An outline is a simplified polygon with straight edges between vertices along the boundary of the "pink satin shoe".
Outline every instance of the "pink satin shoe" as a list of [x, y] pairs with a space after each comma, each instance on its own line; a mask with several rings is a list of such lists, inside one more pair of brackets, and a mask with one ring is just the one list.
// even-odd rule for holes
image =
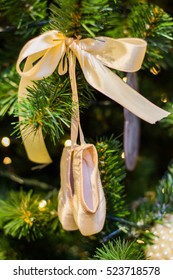
[[82, 235], [86, 236], [95, 234], [101, 231], [104, 225], [106, 213], [106, 203], [104, 193], [102, 187], [98, 169], [98, 157], [96, 149], [94, 145], [90, 144], [85, 144], [78, 146], [74, 149], [72, 166], [73, 166], [74, 191], [73, 200], [73, 213], [75, 221]]
[[73, 149], [70, 147], [64, 147], [63, 152], [61, 158], [60, 167], [61, 185], [58, 196], [58, 216], [63, 228], [68, 231], [76, 230], [79, 228], [78, 227], [75, 222], [73, 215], [73, 203], [72, 199], [74, 190], [73, 180], [72, 169], [72, 159]]

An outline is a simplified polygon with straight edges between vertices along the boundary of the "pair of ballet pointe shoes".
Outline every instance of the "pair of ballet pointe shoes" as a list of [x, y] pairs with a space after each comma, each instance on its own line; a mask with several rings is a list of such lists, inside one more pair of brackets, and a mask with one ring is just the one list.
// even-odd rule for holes
[[82, 145], [76, 145], [72, 148], [73, 147], [64, 147], [61, 159], [60, 167], [61, 181], [61, 187], [58, 196], [58, 216], [63, 228], [69, 231], [75, 230], [79, 230], [83, 236], [87, 236], [95, 234], [101, 231], [104, 225], [106, 213], [106, 205], [104, 193], [102, 187], [98, 169], [98, 157], [96, 149], [94, 145], [90, 144], [84, 144]]

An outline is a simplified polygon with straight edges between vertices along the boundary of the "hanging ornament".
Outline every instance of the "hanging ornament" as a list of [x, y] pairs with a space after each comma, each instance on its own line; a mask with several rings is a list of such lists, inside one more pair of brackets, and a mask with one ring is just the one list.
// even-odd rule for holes
[[[98, 168], [98, 156], [97, 151], [94, 145], [85, 143], [84, 136], [81, 126], [80, 121], [79, 105], [75, 69], [75, 55], [70, 51], [69, 58], [69, 70], [72, 92], [72, 100], [74, 105], [71, 123], [71, 137], [70, 146], [65, 146], [62, 154], [60, 166], [61, 185], [58, 197], [58, 216], [63, 228], [66, 230], [79, 230], [83, 236], [87, 236], [95, 234], [101, 231], [104, 225], [106, 214], [106, 202]], [[80, 140], [80, 145], [77, 144], [78, 133]]]
[[[140, 119], [126, 108], [124, 108], [124, 116], [125, 120], [124, 125], [124, 150], [125, 162], [127, 170], [132, 171], [134, 170], [136, 166], [139, 148], [140, 132]], [[127, 73], [127, 84], [133, 88], [134, 89], [138, 91], [138, 86], [137, 73], [133, 72], [135, 73]]]
[[146, 249], [146, 255], [147, 259], [154, 260], [173, 260], [173, 215], [171, 214], [167, 214], [164, 219], [163, 222], [163, 224], [156, 224], [153, 228], [152, 226], [151, 232], [155, 235], [154, 240], [152, 245], [148, 245]]

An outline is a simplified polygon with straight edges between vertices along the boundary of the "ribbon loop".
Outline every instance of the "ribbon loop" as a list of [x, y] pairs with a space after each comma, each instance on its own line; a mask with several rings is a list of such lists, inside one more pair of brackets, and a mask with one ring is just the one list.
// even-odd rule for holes
[[[17, 61], [16, 68], [17, 72], [19, 73], [21, 77], [27, 77], [31, 80], [39, 80], [47, 77], [51, 75], [55, 70], [60, 60], [65, 52], [65, 38], [59, 31], [52, 30], [45, 33], [29, 41], [22, 49], [20, 53]], [[30, 61], [30, 66], [26, 68], [22, 71], [20, 68], [20, 63], [25, 59]]]
[[79, 47], [85, 51], [93, 55], [105, 65], [111, 68], [122, 71], [129, 72], [134, 72], [138, 71], [141, 67], [144, 57], [146, 49], [147, 44], [144, 40], [136, 38], [126, 38], [116, 39], [105, 37], [97, 37], [94, 39], [84, 39], [79, 42]]

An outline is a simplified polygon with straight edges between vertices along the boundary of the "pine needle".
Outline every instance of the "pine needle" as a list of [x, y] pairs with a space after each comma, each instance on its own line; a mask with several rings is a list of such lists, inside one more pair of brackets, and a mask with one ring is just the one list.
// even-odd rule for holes
[[13, 192], [15, 191], [10, 192], [9, 196], [7, 200], [0, 200], [0, 220], [1, 228], [3, 228], [5, 235], [9, 235], [15, 238], [19, 239], [24, 238], [28, 241], [34, 240], [43, 237], [45, 232], [48, 230], [50, 221], [52, 223], [53, 216], [51, 213], [50, 208], [46, 206], [40, 208], [39, 205], [42, 200], [41, 196], [37, 194], [33, 194], [32, 189], [27, 193], [23, 191], [17, 192]]
[[122, 144], [115, 138], [112, 136], [109, 138], [102, 138], [96, 143], [96, 147], [98, 151], [99, 161], [99, 169], [100, 171], [102, 184], [105, 192], [107, 203], [107, 215], [111, 214], [112, 216], [125, 217], [128, 213], [126, 206], [124, 191], [124, 186], [122, 183], [126, 175], [125, 170], [125, 166], [124, 161], [121, 157], [122, 151]]
[[110, 241], [106, 244], [104, 244], [101, 248], [97, 248], [94, 256], [93, 259], [98, 260], [143, 260], [144, 258], [143, 250], [141, 248], [135, 241], [129, 242], [131, 241], [122, 240], [122, 242], [120, 238], [114, 241]]

